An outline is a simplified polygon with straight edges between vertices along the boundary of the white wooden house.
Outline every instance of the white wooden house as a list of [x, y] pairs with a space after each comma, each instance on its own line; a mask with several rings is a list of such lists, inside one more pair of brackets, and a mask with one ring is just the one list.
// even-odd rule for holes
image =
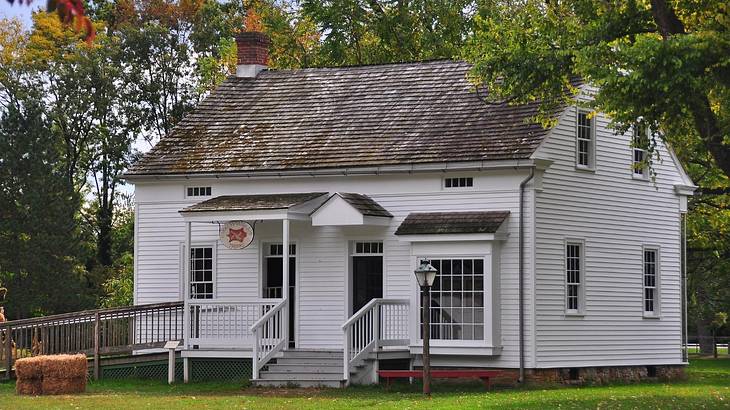
[[428, 258], [439, 271], [431, 297], [432, 367], [511, 369], [515, 375], [560, 379], [621, 374], [623, 368], [638, 376], [671, 375], [683, 368], [683, 215], [694, 186], [669, 148], [661, 144], [651, 162], [656, 178], [638, 164], [648, 154], [632, 147], [632, 133], [617, 135], [606, 118], [569, 105], [556, 114], [559, 123], [550, 130], [530, 122], [538, 106], [485, 105], [472, 90], [466, 78], [470, 65], [455, 60], [354, 67], [289, 70], [266, 70], [268, 39], [257, 32], [238, 36], [239, 72], [220, 86], [125, 175], [136, 186], [135, 304], [184, 300], [186, 333], [182, 355], [187, 358], [238, 358], [252, 361], [254, 381], [261, 384], [342, 385], [351, 382], [373, 382], [376, 368], [421, 365], [419, 294], [413, 271], [420, 258]]

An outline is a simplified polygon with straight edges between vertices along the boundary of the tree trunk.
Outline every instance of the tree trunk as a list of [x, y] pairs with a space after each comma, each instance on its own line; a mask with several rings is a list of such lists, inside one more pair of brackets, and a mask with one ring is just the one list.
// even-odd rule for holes
[[697, 320], [697, 334], [699, 346], [700, 354], [704, 356], [707, 355], [712, 355], [714, 351], [712, 332], [708, 322], [703, 319]]
[[703, 141], [704, 144], [714, 159], [719, 168], [723, 170], [726, 175], [730, 176], [730, 148], [723, 143], [724, 137], [720, 129], [715, 113], [712, 111], [709, 99], [705, 96], [701, 96], [696, 102], [691, 103], [690, 107], [694, 119], [695, 127]]
[[103, 266], [108, 267], [112, 265], [112, 239], [111, 235], [112, 231], [112, 210], [107, 206], [103, 207], [100, 207], [98, 214], [98, 226], [97, 255], [99, 263]]

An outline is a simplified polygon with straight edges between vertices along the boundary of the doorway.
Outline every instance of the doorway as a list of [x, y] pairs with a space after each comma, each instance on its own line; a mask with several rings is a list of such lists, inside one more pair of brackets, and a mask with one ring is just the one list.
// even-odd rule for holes
[[[263, 281], [263, 298], [283, 298], [283, 266], [282, 262], [283, 254], [283, 244], [269, 244], [265, 246]], [[289, 244], [289, 301], [288, 305], [289, 311], [289, 347], [294, 349], [295, 345], [296, 278], [296, 244]]]
[[353, 245], [353, 251], [351, 255], [352, 277], [352, 310], [351, 314], [354, 314], [374, 298], [383, 298], [383, 242], [355, 242]]

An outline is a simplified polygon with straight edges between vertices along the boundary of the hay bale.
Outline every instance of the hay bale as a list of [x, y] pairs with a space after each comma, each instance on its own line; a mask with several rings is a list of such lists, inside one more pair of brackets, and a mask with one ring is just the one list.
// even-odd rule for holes
[[42, 379], [38, 378], [34, 378], [32, 379], [18, 379], [16, 382], [16, 394], [21, 395], [42, 395]]
[[38, 356], [41, 358], [42, 378], [47, 378], [60, 379], [86, 377], [88, 370], [88, 364], [85, 354], [77, 354], [75, 355], [62, 355]]
[[86, 387], [87, 373], [87, 363], [86, 356], [82, 354], [75, 355], [64, 355], [42, 356], [21, 359], [16, 362], [16, 393], [29, 395], [46, 394], [68, 394], [84, 392]]
[[42, 394], [49, 395], [83, 393], [86, 388], [87, 379], [85, 375], [82, 377], [66, 378], [44, 377], [41, 383]]
[[45, 357], [39, 356], [37, 357], [32, 357], [19, 359], [15, 361], [15, 371], [17, 379], [40, 379], [42, 376], [42, 363]]

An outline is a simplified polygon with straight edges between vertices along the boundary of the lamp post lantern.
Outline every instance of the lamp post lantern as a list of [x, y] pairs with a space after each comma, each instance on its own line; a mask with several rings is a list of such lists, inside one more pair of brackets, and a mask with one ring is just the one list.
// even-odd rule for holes
[[420, 260], [418, 268], [414, 272], [418, 283], [422, 292], [422, 325], [423, 347], [423, 393], [430, 396], [431, 392], [430, 385], [431, 380], [430, 363], [430, 291], [438, 271], [431, 265], [429, 259]]

